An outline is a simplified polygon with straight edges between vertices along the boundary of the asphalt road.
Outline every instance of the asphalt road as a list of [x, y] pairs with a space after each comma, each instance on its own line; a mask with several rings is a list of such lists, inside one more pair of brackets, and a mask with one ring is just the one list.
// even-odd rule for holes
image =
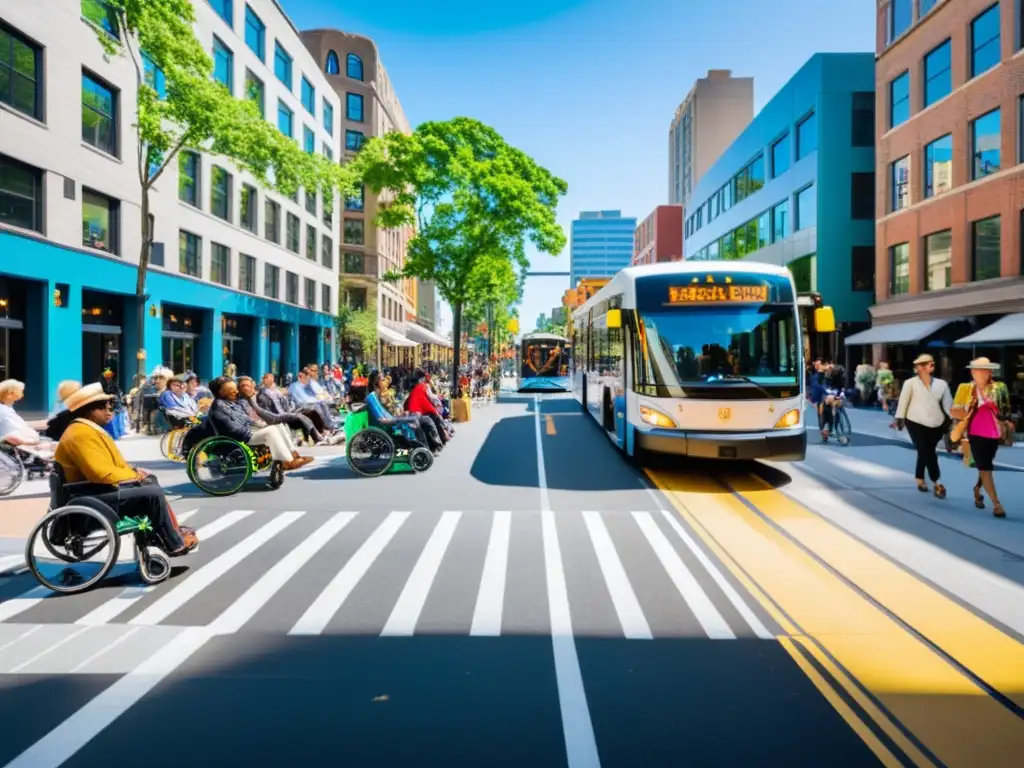
[[0, 763], [25, 768], [108, 765], [112, 757], [144, 759], [149, 766], [266, 765], [712, 766], [1020, 765], [1024, 734], [1024, 527], [1010, 500], [1024, 497], [1024, 472], [996, 473], [1011, 518], [1000, 522], [970, 504], [970, 472], [949, 458], [942, 462], [951, 496], [943, 502], [915, 491], [911, 452], [900, 443], [863, 435], [848, 447], [814, 446], [803, 465], [660, 464], [643, 471], [619, 457], [596, 426], [568, 398], [528, 396], [477, 409], [427, 474], [361, 479], [350, 473], [337, 449], [320, 449], [318, 461], [273, 492], [258, 486], [229, 499], [198, 498], [177, 466], [149, 461], [203, 542], [166, 584], [139, 588], [129, 561], [97, 589], [71, 597], [51, 596], [24, 573], [0, 578]]

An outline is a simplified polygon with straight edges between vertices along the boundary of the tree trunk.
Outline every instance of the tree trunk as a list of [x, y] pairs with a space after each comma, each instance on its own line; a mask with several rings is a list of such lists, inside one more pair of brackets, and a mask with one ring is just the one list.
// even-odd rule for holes
[[453, 305], [453, 356], [452, 371], [451, 394], [454, 395], [458, 393], [458, 386], [461, 350], [462, 326], [462, 311], [463, 307], [462, 302], [455, 302]]
[[152, 233], [149, 221], [149, 189], [144, 186], [142, 190], [141, 211], [141, 223], [142, 241], [137, 272], [136, 288], [138, 333], [137, 366], [137, 387], [146, 379], [145, 331], [146, 304], [149, 297], [146, 293], [146, 281], [152, 245]]

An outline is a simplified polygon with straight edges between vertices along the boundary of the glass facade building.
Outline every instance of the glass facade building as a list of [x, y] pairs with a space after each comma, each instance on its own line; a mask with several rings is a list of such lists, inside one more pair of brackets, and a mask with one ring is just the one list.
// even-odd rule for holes
[[634, 236], [637, 221], [635, 217], [627, 218], [618, 210], [582, 211], [577, 219], [572, 222], [570, 240], [570, 257], [571, 287], [575, 288], [582, 278], [608, 278], [630, 265], [633, 256]]

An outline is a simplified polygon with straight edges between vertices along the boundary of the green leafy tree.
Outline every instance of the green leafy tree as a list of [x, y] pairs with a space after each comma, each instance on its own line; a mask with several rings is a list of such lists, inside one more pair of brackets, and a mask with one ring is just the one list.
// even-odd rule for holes
[[340, 339], [353, 338], [359, 341], [365, 357], [372, 362], [376, 361], [377, 339], [377, 314], [374, 308], [358, 309], [342, 304], [339, 309], [335, 318], [335, 326], [338, 330]]
[[[239, 169], [253, 175], [259, 183], [290, 195], [302, 188], [322, 191], [325, 202], [333, 203], [335, 193], [343, 195], [356, 190], [352, 171], [318, 155], [305, 153], [294, 140], [283, 135], [263, 117], [257, 91], [251, 90], [244, 99], [235, 99], [225, 86], [213, 80], [213, 61], [192, 31], [195, 19], [192, 0], [82, 0], [82, 14], [94, 24], [96, 36], [108, 56], [127, 56], [134, 65], [138, 89], [134, 126], [138, 134], [135, 160], [141, 192], [141, 241], [136, 286], [140, 351], [144, 350], [144, 322], [147, 278], [153, 234], [149, 225], [150, 191], [171, 165], [179, 162], [182, 150], [203, 151], [228, 158]], [[145, 358], [139, 354], [139, 376], [145, 376]]]
[[360, 179], [375, 194], [386, 193], [375, 223], [386, 228], [414, 225], [417, 233], [410, 242], [401, 276], [434, 281], [440, 294], [453, 309], [454, 375], [457, 379], [464, 308], [470, 303], [486, 303], [519, 280], [530, 266], [525, 251], [528, 242], [544, 253], [556, 255], [563, 250], [567, 237], [556, 221], [557, 200], [567, 192], [567, 185], [520, 150], [509, 145], [495, 130], [471, 118], [459, 117], [449, 121], [423, 123], [411, 134], [393, 133], [369, 140], [354, 162]]

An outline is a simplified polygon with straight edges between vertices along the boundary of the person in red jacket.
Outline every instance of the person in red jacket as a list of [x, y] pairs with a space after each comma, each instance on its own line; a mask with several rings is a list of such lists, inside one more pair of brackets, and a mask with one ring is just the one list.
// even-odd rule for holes
[[[429, 394], [425, 380], [425, 373], [418, 368], [411, 377], [413, 386], [405, 404], [406, 412], [426, 416], [433, 426], [442, 445], [447, 443], [448, 435], [440, 414]], [[429, 437], [433, 438], [431, 431], [424, 422], [424, 427]]]

